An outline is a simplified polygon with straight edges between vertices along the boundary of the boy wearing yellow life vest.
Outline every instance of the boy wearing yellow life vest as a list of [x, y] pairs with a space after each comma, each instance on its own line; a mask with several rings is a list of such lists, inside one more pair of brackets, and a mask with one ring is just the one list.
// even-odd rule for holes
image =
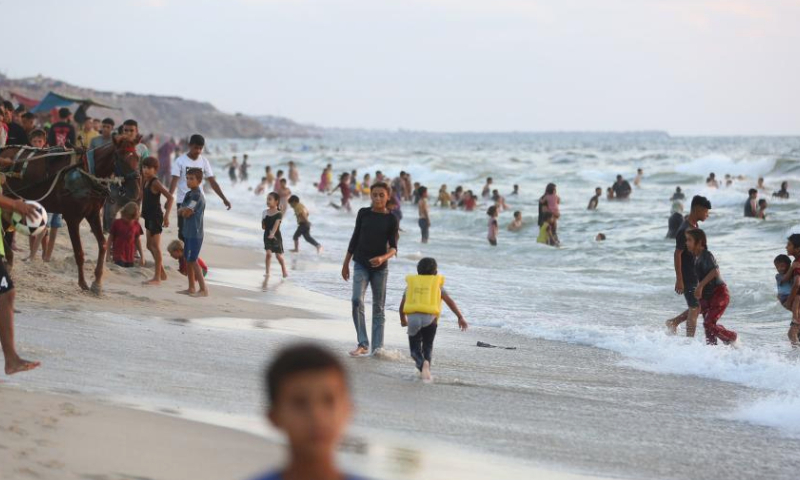
[[415, 361], [423, 381], [430, 382], [432, 378], [430, 369], [433, 345], [443, 300], [457, 317], [459, 326], [462, 331], [467, 331], [468, 325], [458, 307], [443, 288], [445, 278], [437, 273], [437, 264], [434, 258], [423, 258], [417, 265], [417, 275], [410, 275], [406, 277], [407, 287], [400, 305], [400, 314], [401, 326], [408, 327], [408, 332], [411, 356]]

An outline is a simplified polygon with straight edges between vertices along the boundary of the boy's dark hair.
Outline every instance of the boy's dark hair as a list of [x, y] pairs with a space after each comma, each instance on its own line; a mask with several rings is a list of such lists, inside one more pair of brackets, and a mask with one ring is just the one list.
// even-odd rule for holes
[[765, 199], [761, 199], [758, 201], [758, 205], [761, 206], [766, 206], [767, 204], [767, 200]]
[[418, 192], [420, 196], [424, 195], [427, 191], [428, 190], [427, 187], [424, 186], [420, 186], [418, 190]]
[[376, 189], [384, 189], [387, 193], [387, 194], [391, 195], [391, 190], [389, 186], [384, 182], [375, 182], [371, 187], [372, 192]]
[[34, 119], [36, 118], [35, 114], [34, 114], [30, 112], [26, 112], [20, 117], [23, 119], [29, 120], [30, 119]]
[[291, 195], [288, 200], [289, 205], [290, 204], [299, 203], [299, 197], [296, 195]]
[[514, 217], [518, 216], [516, 215], [521, 215], [521, 211], [515, 211], [513, 214]]
[[309, 372], [332, 371], [341, 376], [347, 385], [347, 373], [340, 360], [326, 349], [313, 344], [298, 344], [286, 348], [279, 352], [266, 368], [264, 376], [265, 380], [265, 393], [270, 403], [274, 405], [279, 396], [280, 390], [286, 380], [297, 374]]
[[417, 269], [417, 273], [420, 275], [436, 275], [438, 267], [437, 263], [435, 259], [430, 257], [425, 257], [418, 262]]
[[751, 197], [754, 193], [757, 194], [758, 192], [758, 190], [754, 188], [750, 188], [752, 189], [749, 189], [748, 193]]
[[138, 128], [138, 123], [136, 120], [132, 119], [128, 119], [123, 122], [123, 126], [133, 126]]
[[156, 170], [159, 166], [159, 162], [157, 158], [152, 156], [149, 156], [142, 160], [142, 166], [145, 168], [156, 168]]
[[686, 231], [686, 235], [688, 235], [692, 237], [696, 243], [699, 243], [703, 248], [707, 248], [707, 238], [705, 232], [701, 229], [692, 229]]
[[691, 207], [692, 209], [696, 207], [702, 207], [711, 210], [711, 202], [704, 196], [697, 195], [692, 198]]
[[58, 117], [63, 120], [69, 118], [70, 114], [71, 116], [71, 111], [67, 107], [63, 107], [58, 110]]
[[277, 176], [283, 175], [283, 173], [284, 173], [282, 169], [278, 169], [280, 170], [277, 170]]
[[34, 129], [29, 135], [29, 140], [40, 137], [45, 138], [47, 136], [44, 130], [40, 129]]
[[492, 216], [493, 216], [497, 213], [497, 209], [496, 206], [492, 205], [487, 210], [487, 215]]
[[789, 256], [785, 254], [781, 254], [777, 256], [776, 256], [773, 263], [777, 264], [786, 265], [791, 265], [792, 262]]
[[112, 118], [108, 117], [107, 117], [102, 120], [101, 124], [105, 125], [109, 125], [113, 127], [115, 124], [115, 122]]
[[792, 234], [786, 239], [796, 248], [800, 248], [800, 234]]
[[543, 212], [541, 215], [541, 219], [542, 223], [544, 223], [548, 221], [553, 216], [551, 212]]
[[555, 192], [556, 186], [554, 183], [548, 183], [546, 187], [545, 194], [552, 194]]
[[681, 187], [679, 186], [676, 187], [676, 192], [681, 192]]
[[199, 181], [203, 181], [203, 169], [201, 168], [188, 168], [186, 174], [187, 177], [191, 175], [196, 177]]
[[269, 198], [273, 198], [276, 202], [280, 202], [280, 197], [278, 193], [274, 192], [270, 192], [268, 195]]
[[14, 112], [15, 109], [13, 104], [12, 102], [8, 100], [5, 100], [2, 102], [5, 109], [9, 111]]
[[206, 145], [205, 144], [205, 140], [203, 136], [199, 134], [194, 134], [190, 137], [189, 141], [189, 145], [202, 146]]

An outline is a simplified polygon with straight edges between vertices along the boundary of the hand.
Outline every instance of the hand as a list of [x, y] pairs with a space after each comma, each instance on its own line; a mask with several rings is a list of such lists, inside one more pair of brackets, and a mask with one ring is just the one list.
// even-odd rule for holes
[[679, 279], [676, 280], [675, 287], [675, 292], [678, 294], [683, 294], [684, 292], [684, 285], [683, 280], [679, 278]]
[[350, 273], [349, 264], [345, 263], [342, 268], [342, 273], [341, 271], [342, 278], [346, 281], [348, 281], [350, 277]]
[[276, 238], [274, 236], [274, 234], [270, 234], [269, 236], [268, 234], [268, 239], [272, 239]]
[[36, 213], [36, 207], [21, 200], [16, 200], [13, 205], [13, 210], [18, 213], [32, 220], [32, 216]]
[[164, 228], [168, 228], [169, 226], [169, 217], [167, 216], [165, 216], [163, 220], [163, 224], [162, 224]]
[[370, 264], [373, 268], [377, 268], [381, 266], [386, 261], [384, 257], [382, 256], [372, 258], [369, 262]]
[[695, 290], [694, 293], [694, 297], [698, 300], [700, 300], [702, 297], [703, 287], [698, 286]]
[[140, 260], [140, 266], [144, 267], [145, 265], [146, 267], [146, 262], [144, 257], [141, 257]]
[[464, 318], [463, 317], [459, 317], [458, 320], [458, 324], [461, 331], [466, 331], [468, 328], [468, 324]]
[[408, 325], [407, 318], [404, 316], [400, 318], [400, 321], [401, 327], [407, 327]]
[[227, 209], [228, 210], [230, 210], [232, 207], [232, 205], [229, 200], [225, 199], [224, 198], [223, 202]]

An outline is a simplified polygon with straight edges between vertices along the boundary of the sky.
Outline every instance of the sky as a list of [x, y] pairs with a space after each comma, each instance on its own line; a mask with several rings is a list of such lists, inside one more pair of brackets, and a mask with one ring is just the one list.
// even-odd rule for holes
[[166, 0], [60, 1], [51, 0], [0, 0], [5, 46], [0, 57], [0, 72], [13, 78], [44, 75], [95, 89], [171, 95], [210, 102], [228, 113], [280, 115], [319, 126], [440, 131], [606, 131], [665, 130], [676, 135], [800, 134], [800, 0]]

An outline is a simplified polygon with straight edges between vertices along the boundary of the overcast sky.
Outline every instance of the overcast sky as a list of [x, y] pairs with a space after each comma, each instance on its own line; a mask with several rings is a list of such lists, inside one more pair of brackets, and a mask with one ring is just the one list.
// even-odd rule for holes
[[674, 134], [800, 134], [800, 0], [216, 0], [82, 0], [0, 0], [4, 46], [0, 59], [0, 71], [13, 78], [41, 74], [98, 89], [174, 95], [211, 102], [223, 111], [251, 114], [275, 114], [324, 126], [413, 129], [443, 131], [666, 130]]

